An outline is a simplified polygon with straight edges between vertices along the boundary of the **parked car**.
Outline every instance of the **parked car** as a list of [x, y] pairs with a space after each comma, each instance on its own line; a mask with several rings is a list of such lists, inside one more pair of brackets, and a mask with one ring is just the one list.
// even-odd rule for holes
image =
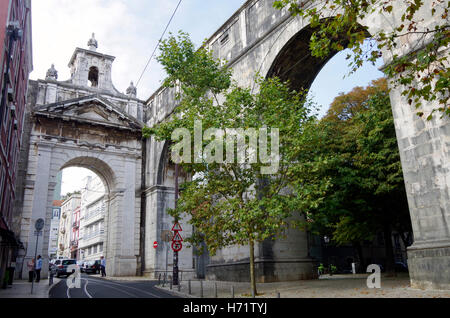
[[57, 268], [61, 263], [62, 259], [52, 259], [54, 260], [50, 260], [49, 265], [49, 271], [52, 272], [54, 273], [52, 274], [56, 274], [57, 270]]
[[85, 262], [84, 267], [84, 272], [88, 274], [91, 273], [97, 274], [100, 273], [100, 260], [91, 260], [93, 261], [89, 261]]
[[63, 259], [65, 260], [61, 260], [61, 264], [57, 265], [56, 274], [58, 278], [62, 276], [66, 276], [67, 277], [76, 271], [74, 269], [70, 270], [68, 270], [68, 266], [71, 265], [79, 266], [77, 264], [77, 260], [75, 259]]

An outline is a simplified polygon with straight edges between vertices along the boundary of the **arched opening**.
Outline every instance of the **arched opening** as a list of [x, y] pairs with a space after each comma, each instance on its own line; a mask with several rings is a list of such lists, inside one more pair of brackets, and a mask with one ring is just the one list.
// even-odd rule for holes
[[[310, 39], [313, 32], [310, 28], [306, 27], [294, 35], [282, 48], [273, 61], [266, 75], [268, 78], [276, 76], [285, 81], [289, 81], [291, 88], [297, 90], [305, 89], [309, 90], [309, 96], [320, 108], [318, 115], [318, 120], [325, 115], [334, 99], [340, 95], [348, 93], [356, 87], [365, 87], [385, 75], [376, 68], [382, 65], [381, 59], [374, 65], [367, 63], [355, 73], [348, 75], [349, 71], [347, 55], [353, 53], [348, 49], [338, 52], [334, 52], [322, 59], [317, 58], [312, 56], [309, 45]], [[385, 264], [390, 257], [388, 252], [389, 248], [387, 244], [381, 244], [378, 240], [364, 241], [359, 245], [336, 246], [325, 236], [307, 235], [308, 254], [327, 266], [331, 264], [336, 265], [338, 271], [351, 272], [352, 268], [351, 264], [357, 259], [361, 261], [361, 265], [367, 263]], [[394, 253], [396, 262], [406, 262], [406, 244], [411, 244], [411, 241], [402, 245], [396, 243], [390, 250]], [[302, 236], [295, 234], [287, 240], [291, 243], [295, 240], [300, 241]], [[267, 249], [270, 253], [276, 252], [276, 247], [269, 246], [269, 241]], [[403, 200], [407, 208], [406, 198], [398, 196], [398, 201]], [[395, 235], [399, 234], [392, 231], [392, 241], [395, 242]], [[379, 234], [383, 234], [383, 229], [379, 228]], [[366, 41], [365, 46], [372, 44]], [[342, 41], [343, 47], [347, 46]], [[361, 266], [360, 270], [365, 271]]]
[[[161, 242], [161, 248], [156, 250], [157, 257], [155, 273], [155, 278], [160, 274], [164, 274], [171, 275], [173, 268], [173, 252], [171, 247], [173, 231], [171, 231], [174, 224], [174, 218], [167, 213], [167, 210], [175, 207], [176, 181], [178, 181], [178, 196], [182, 193], [183, 183], [189, 180], [189, 176], [179, 165], [177, 170], [175, 164], [171, 159], [170, 142], [166, 142], [162, 150], [158, 164], [157, 182], [158, 186], [157, 223], [157, 230], [156, 241]], [[193, 274], [196, 262], [192, 253], [192, 249], [186, 247], [187, 243], [182, 242], [183, 246], [182, 250], [178, 254], [178, 264], [179, 272], [182, 277], [193, 278]], [[184, 219], [178, 220], [182, 228], [181, 237], [185, 238], [190, 236], [193, 227]]]
[[[104, 252], [106, 248], [106, 221], [108, 206], [107, 200], [109, 191], [108, 187], [103, 178], [93, 170], [73, 165], [66, 165], [61, 171], [57, 183], [61, 182], [56, 188], [54, 195], [52, 223], [49, 244], [49, 253], [50, 259], [59, 259], [64, 258], [77, 260], [80, 266], [84, 265], [83, 271], [86, 267], [89, 274], [94, 270], [87, 268], [90, 264], [104, 256]], [[94, 272], [99, 270], [95, 267]], [[55, 212], [60, 211], [59, 215]], [[60, 190], [58, 194], [56, 190]], [[55, 231], [57, 234], [55, 239]]]
[[99, 75], [99, 71], [97, 67], [93, 66], [91, 68], [90, 66], [88, 77], [88, 86], [93, 87], [97, 87], [98, 85]]

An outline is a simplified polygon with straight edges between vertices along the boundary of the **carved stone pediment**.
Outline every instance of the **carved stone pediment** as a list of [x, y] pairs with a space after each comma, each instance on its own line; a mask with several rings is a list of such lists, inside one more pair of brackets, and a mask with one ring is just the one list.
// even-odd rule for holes
[[79, 121], [96, 125], [100, 125], [122, 129], [140, 130], [145, 125], [143, 123], [123, 111], [116, 106], [112, 104], [107, 100], [99, 96], [91, 95], [79, 98], [41, 106], [34, 110], [34, 114], [38, 116], [43, 116], [53, 118], [60, 118], [69, 121]]

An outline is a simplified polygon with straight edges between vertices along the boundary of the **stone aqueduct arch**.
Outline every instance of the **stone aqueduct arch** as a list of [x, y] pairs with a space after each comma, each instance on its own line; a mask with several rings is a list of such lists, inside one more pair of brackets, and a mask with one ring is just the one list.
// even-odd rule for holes
[[[91, 45], [89, 50], [77, 48], [70, 61], [71, 79], [64, 81], [57, 81], [57, 71], [52, 67], [47, 73], [46, 80], [30, 81], [28, 96], [28, 107], [23, 144], [21, 151], [18, 192], [22, 194], [15, 203], [15, 207], [19, 210], [20, 238], [26, 249], [21, 250], [16, 262], [25, 278], [27, 274], [27, 262], [33, 257], [36, 250], [36, 238], [34, 234], [34, 222], [40, 218], [45, 220], [44, 235], [38, 239], [37, 253], [43, 256], [42, 276], [47, 276], [48, 264], [48, 249], [52, 203], [57, 174], [62, 169], [73, 166], [87, 168], [98, 174], [105, 184], [106, 191], [105, 238], [106, 244], [103, 253], [107, 261], [107, 269], [112, 276], [136, 275], [140, 259], [140, 243], [142, 152], [143, 102], [136, 98], [134, 87], [130, 86], [127, 94], [120, 93], [115, 89], [111, 79], [111, 69], [114, 57], [96, 52], [96, 46]], [[89, 70], [94, 67], [97, 69], [96, 85], [92, 87], [88, 86]]]
[[[413, 286], [431, 288], [450, 288], [450, 120], [436, 117], [429, 122], [418, 117], [401, 94], [401, 88], [393, 88], [390, 95], [409, 205], [415, 241], [408, 251], [410, 275]], [[241, 86], [254, 87], [254, 77], [257, 72], [262, 76], [269, 76], [280, 53], [297, 39], [301, 41], [303, 32], [308, 29], [308, 22], [298, 17], [292, 18], [286, 10], [279, 11], [273, 8], [271, 0], [248, 0], [225, 24], [210, 37], [206, 44], [213, 50], [215, 57], [227, 60], [234, 73], [234, 78]], [[257, 273], [260, 281], [280, 280], [310, 277], [311, 263], [308, 259], [305, 237], [297, 233], [290, 236], [287, 241], [279, 241], [269, 244], [261, 244], [256, 250]], [[209, 272], [210, 277], [218, 279], [245, 279], [247, 275], [248, 254], [247, 249], [237, 248], [225, 249], [210, 261]], [[174, 91], [170, 89], [160, 88], [147, 101], [147, 125], [151, 126], [169, 116], [176, 104], [174, 100]], [[369, 27], [369, 32], [374, 33], [380, 30], [386, 31], [399, 25], [402, 7], [394, 7], [393, 13], [385, 16], [376, 15], [370, 16], [360, 23]], [[310, 61], [301, 63], [306, 52], [299, 51], [284, 56], [298, 57], [289, 64], [293, 66], [297, 63], [295, 76], [302, 76], [306, 78], [303, 83], [308, 88], [324, 63], [319, 62], [311, 69]], [[156, 178], [159, 160], [163, 149], [162, 145], [151, 139], [148, 141], [147, 184], [158, 186]], [[411, 36], [400, 38], [396, 53], [400, 55], [418, 49], [424, 45], [427, 39]], [[423, 26], [432, 29], [436, 22], [430, 15], [430, 1], [425, 1], [423, 8], [419, 13], [423, 19]], [[392, 55], [388, 52], [384, 52], [384, 63], [388, 66]], [[147, 216], [151, 211], [163, 207], [150, 204], [147, 208]], [[424, 105], [425, 113], [430, 112], [437, 104]], [[148, 232], [147, 241], [151, 241], [157, 232]]]

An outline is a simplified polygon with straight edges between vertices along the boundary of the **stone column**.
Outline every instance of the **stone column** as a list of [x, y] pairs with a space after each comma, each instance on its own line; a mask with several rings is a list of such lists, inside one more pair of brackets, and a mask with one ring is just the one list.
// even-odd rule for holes
[[[49, 206], [49, 197], [55, 185], [49, 183], [50, 170], [51, 164], [52, 150], [51, 146], [40, 144], [38, 146], [36, 165], [36, 170], [27, 172], [30, 174], [34, 171], [34, 184], [32, 194], [27, 193], [30, 189], [26, 189], [25, 198], [32, 198], [30, 204], [24, 204], [24, 213], [23, 217], [29, 220], [28, 230], [21, 233], [21, 240], [27, 243], [25, 255], [22, 267], [22, 278], [28, 277], [27, 262], [35, 257], [36, 245], [37, 240], [37, 255], [41, 255], [43, 259], [41, 278], [47, 277], [48, 271], [48, 246], [50, 227], [51, 203]], [[35, 234], [35, 223], [40, 217], [45, 221], [45, 225], [41, 235], [38, 240]]]
[[[414, 237], [414, 244], [408, 248], [408, 263], [412, 287], [421, 288], [450, 289], [450, 121], [448, 117], [440, 118], [440, 114], [436, 113], [433, 119], [428, 121], [417, 116], [415, 108], [409, 105], [401, 93], [401, 88], [391, 90], [391, 100], [406, 189], [410, 211]], [[439, 105], [428, 104], [421, 109], [427, 114]]]

